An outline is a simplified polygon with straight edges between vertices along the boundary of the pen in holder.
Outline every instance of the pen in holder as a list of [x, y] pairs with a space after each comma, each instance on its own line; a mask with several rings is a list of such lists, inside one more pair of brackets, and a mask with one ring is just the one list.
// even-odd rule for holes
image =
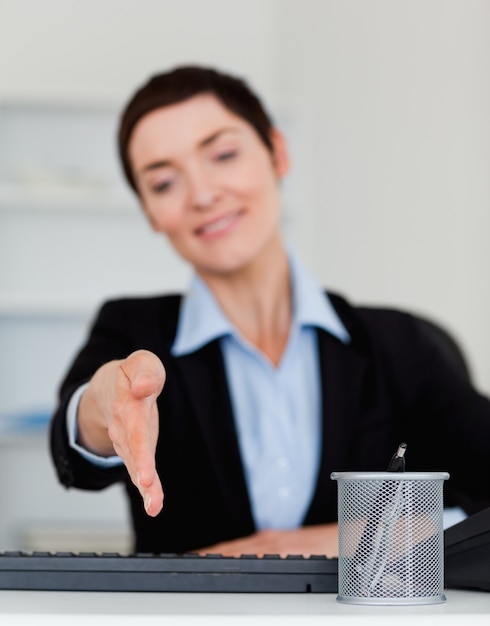
[[402, 443], [386, 472], [334, 472], [330, 477], [338, 482], [339, 562], [338, 601], [359, 604], [423, 604], [444, 602], [443, 507], [443, 484], [450, 476], [445, 472], [404, 472], [404, 453], [406, 446]]

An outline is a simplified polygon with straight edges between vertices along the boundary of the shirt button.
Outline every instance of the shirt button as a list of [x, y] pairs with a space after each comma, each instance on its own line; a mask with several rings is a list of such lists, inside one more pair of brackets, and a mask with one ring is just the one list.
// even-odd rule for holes
[[283, 487], [281, 487], [278, 492], [279, 497], [281, 500], [285, 500], [289, 498], [291, 495], [291, 490], [289, 487], [285, 486]]

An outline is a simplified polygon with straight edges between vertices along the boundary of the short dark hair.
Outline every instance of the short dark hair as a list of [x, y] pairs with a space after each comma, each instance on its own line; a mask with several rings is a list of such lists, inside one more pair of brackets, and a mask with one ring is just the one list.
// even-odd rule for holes
[[132, 188], [137, 192], [137, 188], [128, 153], [129, 142], [135, 126], [142, 117], [156, 109], [178, 103], [200, 94], [208, 93], [213, 95], [228, 109], [251, 124], [269, 151], [273, 151], [271, 136], [272, 121], [258, 97], [252, 91], [245, 81], [214, 69], [197, 66], [181, 66], [167, 72], [155, 75], [135, 93], [122, 112], [118, 136], [119, 154], [126, 179]]

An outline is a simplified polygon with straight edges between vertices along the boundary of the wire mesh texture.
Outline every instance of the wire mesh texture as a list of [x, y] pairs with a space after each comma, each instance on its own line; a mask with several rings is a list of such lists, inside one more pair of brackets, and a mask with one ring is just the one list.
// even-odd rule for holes
[[331, 477], [338, 482], [339, 562], [338, 601], [361, 604], [423, 604], [444, 602], [443, 483], [450, 475], [444, 472], [406, 472], [402, 473], [382, 472], [334, 472]]

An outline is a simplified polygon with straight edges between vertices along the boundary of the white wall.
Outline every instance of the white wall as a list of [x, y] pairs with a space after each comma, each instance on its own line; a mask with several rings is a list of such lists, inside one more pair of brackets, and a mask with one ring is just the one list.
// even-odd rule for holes
[[435, 317], [452, 329], [468, 350], [477, 385], [490, 391], [490, 280], [490, 36], [490, 3], [483, 0], [414, 0], [407, 2], [384, 0], [329, 2], [307, 0], [287, 3], [289, 29], [282, 29], [281, 48], [287, 63], [279, 63], [280, 83], [290, 92], [301, 93], [315, 122], [312, 165], [314, 190], [307, 199], [314, 201], [304, 217], [311, 230], [301, 243], [310, 254], [311, 264], [326, 283], [358, 301], [399, 305]]
[[[309, 265], [326, 285], [359, 302], [404, 307], [437, 318], [455, 333], [467, 350], [477, 386], [490, 393], [490, 294], [488, 275], [490, 264], [490, 2], [481, 0], [165, 0], [4, 0], [0, 1], [0, 414], [52, 405], [58, 379], [81, 340], [94, 307], [107, 295], [177, 288], [185, 283], [188, 275], [165, 244], [153, 236], [122, 186], [115, 162], [113, 130], [119, 108], [128, 95], [152, 73], [185, 61], [212, 64], [244, 76], [259, 90], [288, 134], [293, 152], [293, 172], [285, 187], [285, 227]], [[23, 118], [18, 135], [9, 134], [1, 121], [16, 106], [48, 111], [58, 121], [65, 142], [43, 148], [45, 163], [58, 159], [60, 167], [85, 163], [89, 169], [100, 161], [117, 191], [106, 200], [78, 178], [76, 186], [56, 199], [46, 183], [20, 195], [2, 190], [2, 177], [15, 151], [28, 153], [40, 172], [39, 134]], [[95, 139], [82, 129], [73, 134], [61, 124], [64, 113], [96, 112]]]
[[82, 100], [108, 100], [122, 103], [133, 88], [142, 83], [151, 74], [177, 63], [192, 62], [214, 64], [249, 75], [261, 88], [272, 85], [275, 80], [274, 64], [280, 0], [249, 0], [245, 2], [220, 0], [92, 0], [42, 0], [2, 0], [0, 7], [0, 88], [10, 96], [56, 98]]

